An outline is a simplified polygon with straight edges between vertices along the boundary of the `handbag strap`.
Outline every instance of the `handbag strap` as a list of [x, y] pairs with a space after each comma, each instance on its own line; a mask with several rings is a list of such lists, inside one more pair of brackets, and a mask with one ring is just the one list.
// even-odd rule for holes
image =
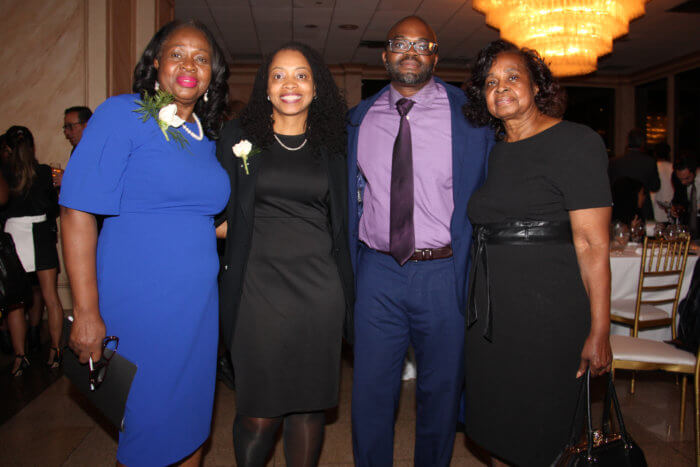
[[[591, 381], [590, 369], [588, 369], [580, 384], [576, 408], [572, 424], [569, 446], [575, 446], [579, 437], [581, 422], [580, 418], [583, 410], [583, 401], [585, 398], [585, 410], [587, 437], [587, 457], [590, 461], [593, 457], [592, 451], [593, 447], [593, 432], [591, 406], [591, 402], [590, 379]], [[630, 445], [628, 434], [624, 422], [613, 382], [612, 375], [608, 374], [608, 387], [604, 398], [603, 415], [603, 432], [606, 436], [610, 434], [610, 410], [611, 402], [614, 409], [618, 424], [621, 437], [626, 446]]]
[[622, 414], [611, 374], [609, 374], [608, 379], [608, 393], [612, 400], [616, 415], [619, 427], [620, 434], [626, 446], [630, 446], [629, 438], [624, 422]]
[[590, 379], [591, 378], [590, 371], [589, 367], [586, 372], [585, 379], [586, 404], [587, 426], [587, 458], [589, 461], [593, 459], [592, 451], [593, 447], [593, 436], [592, 417], [591, 412]]
[[577, 398], [577, 402], [573, 418], [571, 425], [569, 441], [568, 446], [574, 446], [578, 439], [580, 431], [580, 427], [582, 426], [581, 413], [583, 406], [583, 399], [585, 395], [584, 391], [585, 389], [585, 379], [581, 376], [579, 383], [579, 390]]
[[603, 409], [602, 428], [603, 434], [607, 436], [611, 433], [611, 424], [612, 418], [610, 412], [611, 405], [613, 406], [617, 420], [621, 437], [626, 444], [629, 444], [628, 440], [628, 436], [617, 397], [612, 375], [608, 373], [608, 386], [605, 395]]
[[[614, 391], [614, 385], [612, 385], [612, 376], [609, 376], [608, 381], [609, 379], [608, 387], [605, 393], [603, 404], [602, 424], [602, 428], [603, 434], [607, 436], [611, 433], [611, 416], [610, 412], [612, 392]], [[609, 390], [612, 386], [613, 391]]]

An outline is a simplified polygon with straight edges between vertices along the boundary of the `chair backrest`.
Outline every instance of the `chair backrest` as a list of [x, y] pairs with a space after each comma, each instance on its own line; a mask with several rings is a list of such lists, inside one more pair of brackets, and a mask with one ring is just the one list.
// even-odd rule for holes
[[690, 236], [672, 240], [645, 238], [642, 253], [638, 286], [633, 335], [637, 337], [638, 331], [640, 309], [642, 304], [656, 305], [672, 304], [671, 315], [671, 324], [673, 339], [676, 337], [675, 323], [678, 304], [683, 279], [685, 272], [690, 241]]

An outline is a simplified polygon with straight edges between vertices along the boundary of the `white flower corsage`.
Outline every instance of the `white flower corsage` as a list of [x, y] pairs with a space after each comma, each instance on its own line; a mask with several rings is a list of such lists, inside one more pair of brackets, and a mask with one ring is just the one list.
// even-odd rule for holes
[[251, 142], [245, 139], [240, 141], [231, 148], [235, 156], [242, 159], [245, 172], [248, 176], [249, 172], [248, 163], [248, 158], [260, 152], [260, 149], [256, 148], [254, 149]]
[[169, 126], [176, 128], [180, 127], [185, 121], [177, 115], [177, 108], [176, 104], [172, 103], [165, 106], [161, 108], [158, 114], [158, 123], [162, 130], [165, 132]]
[[167, 142], [171, 138], [178, 143], [184, 149], [189, 143], [180, 132], [174, 129], [183, 125], [184, 120], [176, 115], [177, 109], [173, 95], [162, 90], [158, 90], [154, 95], [150, 95], [146, 94], [142, 99], [134, 102], [140, 106], [133, 111], [141, 114], [141, 121], [146, 122], [149, 118], [153, 118], [157, 123]]

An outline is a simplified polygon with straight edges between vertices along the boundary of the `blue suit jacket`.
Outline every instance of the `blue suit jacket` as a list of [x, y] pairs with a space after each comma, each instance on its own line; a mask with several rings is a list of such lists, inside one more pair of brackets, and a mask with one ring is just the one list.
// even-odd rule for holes
[[[467, 203], [472, 193], [485, 182], [488, 156], [494, 141], [493, 133], [486, 128], [476, 128], [470, 125], [462, 113], [462, 106], [468, 101], [463, 91], [442, 81], [438, 78], [433, 79], [445, 87], [450, 104], [452, 131], [452, 157], [454, 210], [450, 224], [451, 242], [454, 257], [455, 281], [461, 313], [465, 312], [467, 299], [469, 255], [471, 243], [472, 228], [467, 215]], [[368, 111], [380, 95], [389, 90], [389, 85], [370, 98], [364, 100], [350, 111], [348, 129], [348, 180], [349, 194], [348, 198], [350, 257], [356, 271], [358, 247], [358, 229], [362, 208], [362, 199], [365, 182], [357, 164], [357, 153], [360, 125]]]

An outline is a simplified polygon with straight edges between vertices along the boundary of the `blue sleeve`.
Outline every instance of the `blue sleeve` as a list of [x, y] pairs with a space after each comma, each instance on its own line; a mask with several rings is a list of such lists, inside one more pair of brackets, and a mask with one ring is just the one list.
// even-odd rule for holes
[[59, 202], [62, 206], [91, 213], [105, 215], [119, 215], [120, 205], [124, 182], [124, 175], [132, 149], [132, 134], [135, 129], [134, 124], [133, 102], [138, 96], [125, 96], [111, 97], [97, 108], [84, 131], [82, 138], [68, 162], [63, 178]]

